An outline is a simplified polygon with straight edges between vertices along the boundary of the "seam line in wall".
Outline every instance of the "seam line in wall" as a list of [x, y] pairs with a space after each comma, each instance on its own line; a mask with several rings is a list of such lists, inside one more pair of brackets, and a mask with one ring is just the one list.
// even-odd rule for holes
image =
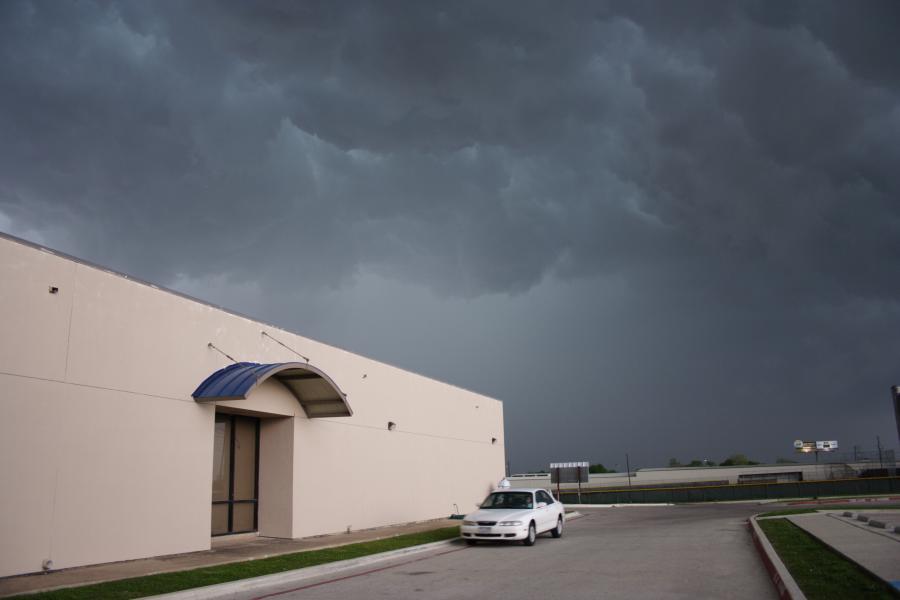
[[[60, 380], [0, 371], [0, 375], [29, 379], [101, 390], [125, 393], [127, 394], [161, 399], [194, 403], [192, 400], [139, 392], [117, 388], [107, 387]], [[402, 434], [464, 442], [488, 445], [492, 445], [490, 442], [456, 437], [401, 430], [389, 433], [396, 434]], [[337, 425], [378, 430], [383, 429], [377, 426], [351, 423], [345, 423], [328, 419], [315, 419], [321, 422]]]
[[64, 373], [63, 380], [67, 380], [68, 372], [68, 363], [70, 351], [70, 340], [71, 336], [72, 320], [77, 291], [78, 273], [79, 264], [76, 264], [72, 281], [72, 295], [70, 304], [70, 308], [67, 326], [67, 334]]
[[378, 430], [383, 430], [387, 433], [394, 434], [403, 434], [455, 441], [459, 441], [479, 444], [492, 445], [489, 441], [476, 440], [463, 438], [457, 438], [449, 436], [444, 436], [419, 432], [396, 430], [390, 432], [382, 427], [360, 424], [348, 423], [321, 418], [317, 421], [341, 426], [362, 428]]
[[181, 398], [152, 394], [123, 389], [74, 382], [49, 378], [40, 377], [0, 371], [0, 375], [5, 375], [9, 376], [49, 382], [101, 390], [119, 392], [134, 395], [169, 400], [194, 403], [193, 399], [189, 400]]

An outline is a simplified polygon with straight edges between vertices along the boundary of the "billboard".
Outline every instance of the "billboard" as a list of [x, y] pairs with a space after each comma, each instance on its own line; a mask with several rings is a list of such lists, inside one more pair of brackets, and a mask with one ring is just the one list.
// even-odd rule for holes
[[586, 483], [589, 479], [589, 462], [564, 462], [560, 463], [550, 463], [551, 484], [566, 483]]
[[837, 450], [839, 446], [837, 440], [819, 441], [804, 441], [799, 439], [794, 441], [794, 447], [797, 452], [807, 453], [810, 452], [828, 452]]

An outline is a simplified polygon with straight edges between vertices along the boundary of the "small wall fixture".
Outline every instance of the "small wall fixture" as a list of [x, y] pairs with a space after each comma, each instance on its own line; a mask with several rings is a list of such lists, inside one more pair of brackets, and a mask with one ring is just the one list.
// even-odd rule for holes
[[59, 290], [60, 289], [56, 286], [49, 286], [49, 288], [48, 290], [50, 294], [57, 294]]
[[493, 437], [492, 436], [491, 441], [492, 445], [495, 445], [497, 442], [497, 438]]
[[396, 423], [392, 421], [389, 421], [387, 425], [388, 430], [390, 431], [394, 431], [396, 428]]

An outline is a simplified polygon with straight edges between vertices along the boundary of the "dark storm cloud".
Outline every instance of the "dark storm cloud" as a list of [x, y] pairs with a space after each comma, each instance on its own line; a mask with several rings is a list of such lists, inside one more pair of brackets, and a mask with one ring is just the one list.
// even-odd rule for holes
[[[321, 327], [304, 322], [300, 330], [506, 399], [511, 454], [524, 462], [611, 451], [628, 444], [626, 431], [643, 430], [659, 444], [647, 453], [728, 451], [729, 439], [761, 453], [791, 437], [804, 421], [817, 433], [859, 414], [872, 416], [841, 432], [861, 438], [886, 416], [881, 396], [897, 376], [890, 334], [900, 327], [900, 143], [900, 12], [894, 2], [709, 2], [665, 3], [451, 3], [289, 2], [217, 3], [3, 2], [0, 14], [0, 227], [64, 250], [291, 326], [298, 303], [311, 308]], [[552, 419], [555, 410], [576, 416], [583, 435], [552, 435], [544, 450], [526, 449], [535, 418]], [[530, 361], [547, 363], [549, 352], [563, 384], [514, 367]], [[592, 420], [610, 420], [610, 440], [591, 446]], [[378, 329], [418, 313], [418, 334]], [[325, 302], [337, 289], [357, 298], [356, 302]], [[421, 345], [446, 347], [454, 360]]]

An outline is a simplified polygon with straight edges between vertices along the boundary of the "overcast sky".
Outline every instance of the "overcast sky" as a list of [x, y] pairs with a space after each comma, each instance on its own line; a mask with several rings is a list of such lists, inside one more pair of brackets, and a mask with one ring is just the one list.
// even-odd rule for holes
[[638, 466], [662, 465], [671, 457], [720, 460], [737, 451], [763, 461], [791, 455], [793, 439], [838, 440], [844, 448], [898, 445], [888, 387], [900, 381], [900, 2], [878, 2], [439, 2], [28, 2], [0, 1], [0, 230], [178, 290], [322, 341], [496, 397], [504, 402], [508, 455], [513, 471], [546, 468], [549, 461], [588, 460], [623, 469], [626, 451]]

